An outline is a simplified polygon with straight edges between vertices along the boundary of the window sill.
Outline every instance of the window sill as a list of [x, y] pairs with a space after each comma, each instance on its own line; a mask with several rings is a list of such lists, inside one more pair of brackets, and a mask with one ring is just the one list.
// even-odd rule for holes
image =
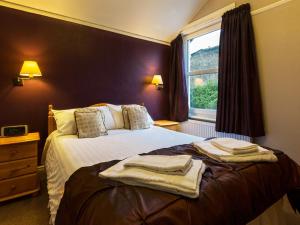
[[207, 118], [194, 117], [190, 116], [189, 115], [189, 119], [192, 120], [199, 121], [203, 122], [216, 123], [216, 120]]

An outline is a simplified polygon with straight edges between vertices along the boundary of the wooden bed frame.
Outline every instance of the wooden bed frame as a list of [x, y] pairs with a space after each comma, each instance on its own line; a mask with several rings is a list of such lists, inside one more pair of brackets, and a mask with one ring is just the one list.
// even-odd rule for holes
[[[52, 134], [51, 133], [57, 129], [56, 122], [54, 117], [54, 113], [51, 111], [54, 109], [53, 104], [49, 104], [51, 105], [48, 105], [48, 135]], [[99, 103], [95, 104], [90, 106], [90, 107], [94, 107], [105, 106], [109, 103]]]

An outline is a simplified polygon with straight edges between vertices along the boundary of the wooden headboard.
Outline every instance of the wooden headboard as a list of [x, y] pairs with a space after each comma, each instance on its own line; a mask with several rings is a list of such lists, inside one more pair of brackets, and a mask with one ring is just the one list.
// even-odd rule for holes
[[[52, 110], [54, 109], [52, 104], [51, 104], [49, 105], [48, 106], [48, 135], [52, 134], [51, 133], [57, 129], [56, 123], [53, 112]], [[107, 105], [107, 103], [98, 103], [90, 106], [92, 107], [96, 107], [103, 106]]]
[[53, 111], [52, 113], [53, 105], [51, 104], [49, 105], [48, 106], [48, 135], [50, 135], [53, 131], [57, 129], [56, 126], [56, 120], [55, 122]]

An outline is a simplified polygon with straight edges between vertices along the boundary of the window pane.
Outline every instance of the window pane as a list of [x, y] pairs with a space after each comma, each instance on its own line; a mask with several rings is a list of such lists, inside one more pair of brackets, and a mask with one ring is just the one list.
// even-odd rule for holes
[[212, 32], [189, 40], [188, 43], [189, 70], [190, 72], [200, 70], [217, 69], [218, 67], [219, 45], [220, 34], [220, 30], [219, 30]]
[[189, 76], [190, 98], [190, 106], [191, 108], [204, 109], [209, 109], [216, 110], [217, 106], [218, 90], [218, 74], [216, 73], [211, 73], [213, 74], [208, 74], [192, 76]]

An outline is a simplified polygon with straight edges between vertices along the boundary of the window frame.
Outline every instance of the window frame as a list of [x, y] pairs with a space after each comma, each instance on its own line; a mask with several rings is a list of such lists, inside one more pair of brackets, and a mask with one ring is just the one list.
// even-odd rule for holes
[[203, 121], [214, 122], [216, 121], [216, 111], [218, 110], [192, 108], [190, 105], [190, 77], [193, 76], [197, 76], [201, 75], [208, 74], [218, 73], [218, 68], [214, 69], [203, 70], [189, 71], [189, 64], [188, 45], [188, 41], [194, 38], [205, 35], [210, 33], [221, 29], [221, 20], [220, 22], [208, 27], [206, 27], [190, 34], [183, 36], [184, 61], [186, 78], [186, 82], [188, 93], [189, 114], [189, 118]]

